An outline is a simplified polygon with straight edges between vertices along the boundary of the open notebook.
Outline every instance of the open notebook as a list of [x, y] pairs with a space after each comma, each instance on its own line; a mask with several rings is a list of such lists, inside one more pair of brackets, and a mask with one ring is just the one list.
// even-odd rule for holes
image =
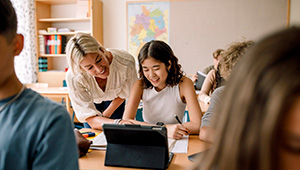
[[90, 145], [90, 149], [105, 150], [106, 150], [107, 142], [105, 136], [103, 132], [102, 132], [91, 140], [93, 141], [93, 142], [91, 146]]

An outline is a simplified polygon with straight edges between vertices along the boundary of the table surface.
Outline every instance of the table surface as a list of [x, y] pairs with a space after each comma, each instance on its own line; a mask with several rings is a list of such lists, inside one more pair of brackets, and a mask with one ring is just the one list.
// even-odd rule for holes
[[[189, 138], [188, 152], [186, 153], [175, 153], [170, 165], [168, 169], [174, 169], [179, 170], [188, 169], [188, 167], [190, 167], [194, 165], [194, 163], [189, 160], [188, 159], [188, 155], [189, 155], [202, 151], [206, 150], [209, 146], [209, 144], [200, 140], [199, 141], [198, 135], [190, 135]], [[108, 169], [113, 170], [136, 169], [137, 168], [132, 168], [114, 167], [104, 166], [105, 156], [106, 151], [98, 150], [92, 150], [91, 152], [87, 153], [87, 155], [79, 159], [79, 164], [80, 170], [104, 170]]]

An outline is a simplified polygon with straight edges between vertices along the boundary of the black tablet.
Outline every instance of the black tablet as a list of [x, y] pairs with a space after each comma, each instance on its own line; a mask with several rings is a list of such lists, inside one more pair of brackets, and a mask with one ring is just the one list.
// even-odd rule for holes
[[196, 90], [201, 90], [203, 84], [206, 77], [206, 74], [203, 73], [199, 71], [197, 71], [197, 78], [198, 76], [195, 86]]
[[168, 168], [170, 162], [173, 155], [169, 154], [167, 132], [167, 128], [160, 126], [150, 126], [130, 125], [126, 125], [104, 124], [103, 129], [107, 142], [107, 147], [105, 161], [105, 166], [112, 166], [129, 167], [136, 168], [159, 169], [164, 169]]

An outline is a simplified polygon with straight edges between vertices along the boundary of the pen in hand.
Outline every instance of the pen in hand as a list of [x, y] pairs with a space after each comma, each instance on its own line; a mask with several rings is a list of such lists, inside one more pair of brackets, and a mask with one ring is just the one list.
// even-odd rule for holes
[[[175, 118], [177, 121], [181, 126], [187, 128], [184, 126], [183, 125], [178, 116], [175, 114], [175, 116], [174, 114]], [[185, 132], [188, 134], [189, 134], [187, 131]]]

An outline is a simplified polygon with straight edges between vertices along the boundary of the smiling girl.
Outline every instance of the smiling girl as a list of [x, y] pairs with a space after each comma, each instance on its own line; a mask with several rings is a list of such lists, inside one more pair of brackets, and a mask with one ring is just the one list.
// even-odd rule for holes
[[[152, 41], [145, 44], [140, 51], [138, 56], [139, 64], [139, 72], [140, 80], [137, 80], [133, 86], [131, 91], [129, 100], [124, 113], [123, 119], [130, 120], [134, 123], [141, 124], [155, 124], [158, 122], [162, 122], [166, 125], [168, 132], [168, 138], [182, 139], [183, 135], [192, 134], [198, 134], [200, 125], [201, 115], [201, 111], [196, 96], [193, 83], [190, 79], [184, 76], [179, 63], [178, 65], [178, 60], [169, 46], [162, 41]], [[139, 103], [142, 98], [143, 105], [143, 118], [145, 122], [134, 121]], [[177, 122], [174, 116], [177, 115], [182, 122], [185, 110], [187, 104], [190, 118], [190, 122], [187, 122], [182, 125]]]
[[106, 49], [99, 44], [91, 35], [83, 33], [78, 33], [68, 41], [66, 48], [67, 50], [67, 58], [70, 68], [67, 72], [66, 79], [69, 90], [70, 99], [77, 118], [81, 122], [87, 122], [86, 127], [89, 125], [93, 128], [98, 129], [102, 129], [102, 123], [126, 123], [126, 121], [120, 119], [123, 115], [125, 104], [125, 99], [129, 97], [130, 90], [133, 84], [137, 79], [137, 75], [135, 65], [135, 60], [128, 52], [115, 49]]

